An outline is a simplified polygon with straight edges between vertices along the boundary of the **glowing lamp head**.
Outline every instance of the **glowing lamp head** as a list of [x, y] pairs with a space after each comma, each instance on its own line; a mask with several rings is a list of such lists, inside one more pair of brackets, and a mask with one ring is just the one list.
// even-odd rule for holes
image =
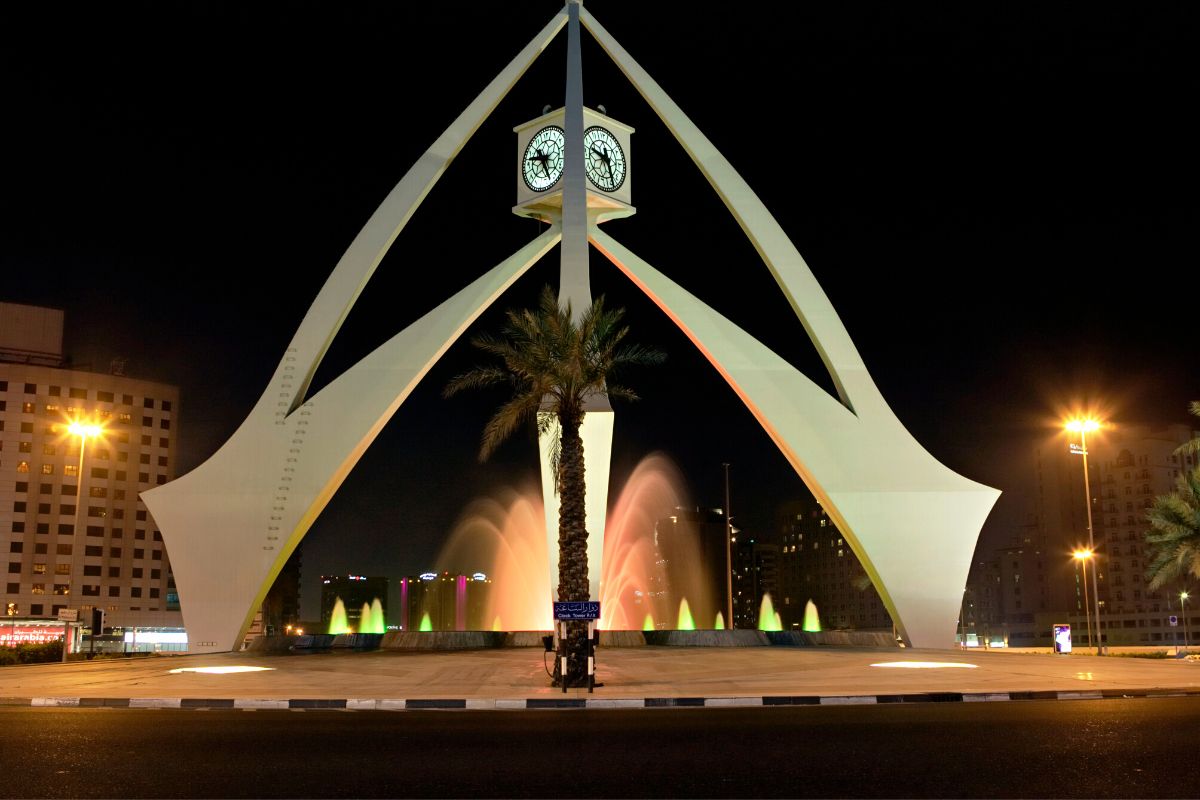
[[1101, 427], [1101, 423], [1094, 419], [1088, 417], [1083, 419], [1073, 419], [1064, 424], [1067, 430], [1073, 432], [1091, 432], [1097, 430]]
[[1073, 556], [1076, 560], [1083, 561], [1089, 559], [1093, 556], [1093, 551], [1085, 548], [1076, 550], [1073, 552]]
[[1187, 600], [1189, 597], [1189, 593], [1186, 591], [1181, 591], [1180, 596], [1181, 600]]
[[68, 431], [73, 435], [83, 438], [90, 438], [98, 436], [102, 430], [100, 426], [93, 424], [86, 424], [76, 421], [72, 421], [68, 427]]

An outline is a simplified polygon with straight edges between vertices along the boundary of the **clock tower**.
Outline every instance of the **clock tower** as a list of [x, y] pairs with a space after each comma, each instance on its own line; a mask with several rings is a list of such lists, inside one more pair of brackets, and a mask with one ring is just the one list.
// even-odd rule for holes
[[[560, 108], [514, 127], [517, 136], [516, 203], [512, 213], [548, 222], [561, 222], [562, 216], [567, 144], [565, 126], [566, 108]], [[631, 203], [631, 164], [630, 141], [633, 128], [591, 108], [583, 107], [583, 150], [586, 206], [589, 223], [598, 223], [613, 219], [631, 216], [636, 210]]]

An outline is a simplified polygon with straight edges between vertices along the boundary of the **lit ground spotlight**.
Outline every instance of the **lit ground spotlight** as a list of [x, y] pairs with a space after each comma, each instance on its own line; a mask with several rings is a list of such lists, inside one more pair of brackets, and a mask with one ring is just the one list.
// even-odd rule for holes
[[977, 665], [967, 663], [955, 662], [902, 661], [896, 662], [882, 662], [869, 665], [875, 667], [896, 668], [919, 669], [958, 668], [977, 668]]
[[211, 667], [179, 668], [169, 670], [169, 674], [193, 673], [216, 674], [228, 674], [249, 672], [272, 671], [276, 668], [259, 667], [255, 666], [213, 666]]

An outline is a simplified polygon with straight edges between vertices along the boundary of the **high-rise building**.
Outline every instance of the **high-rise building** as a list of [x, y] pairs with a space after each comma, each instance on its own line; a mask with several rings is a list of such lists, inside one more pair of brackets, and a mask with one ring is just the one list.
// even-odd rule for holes
[[817, 610], [822, 627], [829, 629], [891, 629], [892, 622], [878, 594], [857, 558], [819, 502], [810, 500], [790, 503], [780, 507], [776, 519], [779, 543], [778, 564], [778, 591], [773, 596], [775, 610], [779, 613], [784, 630], [802, 630], [807, 603], [812, 600]]
[[1070, 623], [1076, 646], [1088, 645], [1088, 631], [1097, 627], [1094, 611], [1098, 600], [1100, 609], [1099, 634], [1109, 645], [1170, 643], [1183, 638], [1183, 624], [1169, 625], [1170, 615], [1180, 616], [1178, 586], [1150, 592], [1145, 577], [1148, 555], [1145, 539], [1149, 526], [1145, 517], [1156, 496], [1172, 492], [1177, 475], [1195, 466], [1195, 456], [1176, 456], [1175, 449], [1196, 434], [1185, 425], [1164, 426], [1127, 425], [1102, 429], [1088, 438], [1088, 467], [1097, 581], [1092, 581], [1092, 570], [1072, 554], [1088, 546], [1088, 513], [1082, 460], [1062, 437], [1034, 448], [1031, 474], [1035, 491], [1030, 523], [1013, 532], [1007, 545], [978, 554], [968, 585], [968, 632], [1001, 634], [1013, 646], [1050, 646], [1052, 624]]
[[770, 593], [773, 604], [778, 595], [777, 588], [779, 547], [775, 544], [759, 541], [750, 534], [739, 532], [732, 543], [734, 567], [733, 582], [733, 611], [735, 628], [757, 628], [764, 597]]
[[[1185, 425], [1158, 427], [1131, 425], [1116, 428], [1088, 441], [1092, 499], [1098, 557], [1101, 633], [1111, 645], [1131, 645], [1183, 641], [1183, 622], [1170, 626], [1169, 616], [1181, 617], [1179, 592], [1198, 583], [1184, 582], [1152, 591], [1147, 587], [1146, 568], [1150, 556], [1144, 539], [1150, 527], [1145, 517], [1156, 496], [1173, 492], [1176, 479], [1183, 471], [1196, 468], [1196, 455], [1176, 455], [1175, 449], [1198, 434]], [[1189, 622], [1193, 627], [1200, 617], [1189, 614]]]
[[[673, 628], [677, 623], [682, 602], [686, 600], [695, 625], [700, 628], [710, 628], [715, 624], [717, 612], [725, 616], [728, 583], [725, 579], [726, 553], [724, 544], [727, 526], [723, 510], [676, 507], [669, 515], [656, 520], [654, 531], [656, 566], [654, 584], [650, 587], [651, 599], [659, 611], [653, 616], [658, 627]], [[661, 592], [661, 598], [653, 597]], [[661, 601], [669, 601], [669, 607]]]
[[[2, 606], [11, 617], [54, 618], [61, 609], [79, 609], [81, 619], [88, 619], [93, 608], [105, 610], [107, 627], [144, 629], [138, 637], [142, 643], [157, 636], [153, 629], [172, 629], [180, 639], [183, 620], [162, 536], [138, 494], [170, 480], [175, 476], [179, 412], [178, 387], [119, 374], [103, 374], [72, 368], [62, 353], [63, 311], [0, 302], [0, 551], [7, 557]], [[84, 437], [71, 430], [72, 422], [94, 427]]]
[[[267, 635], [278, 635], [286, 632], [289, 626], [297, 626], [300, 621], [300, 588], [303, 544], [294, 551], [285, 564], [265, 598], [261, 610], [262, 624]], [[386, 597], [381, 599], [381, 603], [386, 604]]]

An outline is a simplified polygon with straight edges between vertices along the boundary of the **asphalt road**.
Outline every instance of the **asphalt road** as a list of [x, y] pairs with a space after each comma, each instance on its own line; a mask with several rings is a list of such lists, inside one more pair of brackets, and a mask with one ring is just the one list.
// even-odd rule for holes
[[519, 797], [527, 796], [636, 797], [1200, 797], [1200, 778], [1194, 764], [1200, 732], [1200, 698], [750, 708], [460, 712], [235, 711], [0, 708], [0, 796], [9, 797]]

